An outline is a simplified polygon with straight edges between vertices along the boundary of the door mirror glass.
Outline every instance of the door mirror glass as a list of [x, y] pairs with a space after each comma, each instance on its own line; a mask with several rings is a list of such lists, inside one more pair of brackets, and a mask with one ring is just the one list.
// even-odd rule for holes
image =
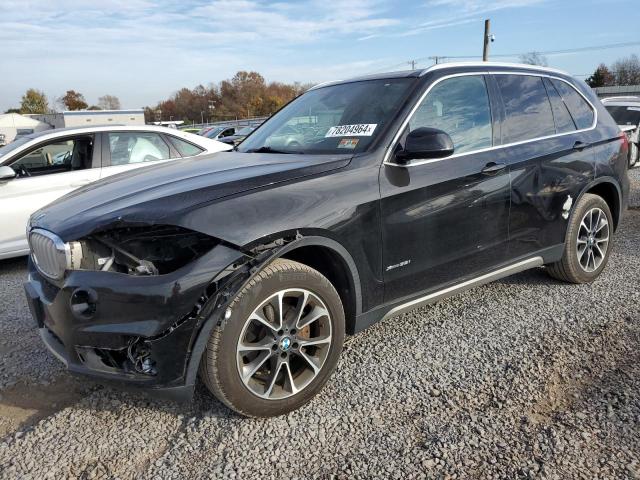
[[416, 159], [430, 159], [443, 158], [451, 155], [454, 151], [454, 146], [451, 137], [445, 132], [436, 128], [426, 127], [421, 127], [411, 131], [407, 136], [404, 148], [396, 154], [396, 160], [398, 163], [405, 164], [411, 160]]
[[0, 181], [8, 180], [16, 177], [16, 173], [11, 167], [7, 166], [1, 166], [0, 169]]

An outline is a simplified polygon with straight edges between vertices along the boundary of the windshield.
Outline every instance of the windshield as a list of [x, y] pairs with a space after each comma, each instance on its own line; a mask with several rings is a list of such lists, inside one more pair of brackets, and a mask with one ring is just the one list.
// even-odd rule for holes
[[236, 132], [235, 135], [247, 135], [251, 133], [251, 132], [256, 129], [253, 127], [244, 127]]
[[365, 151], [372, 143], [400, 108], [408, 90], [415, 78], [397, 78], [361, 81], [324, 87], [309, 91], [286, 106], [259, 128], [238, 147], [239, 152], [269, 152], [323, 154], [355, 153]]
[[216, 136], [226, 128], [227, 127], [217, 127], [209, 130], [204, 133], [204, 136], [211, 138]]
[[606, 106], [606, 108], [618, 125], [632, 125], [636, 126], [640, 124], [640, 105], [635, 106]]
[[18, 138], [14, 141], [0, 148], [0, 157], [7, 154], [28, 142], [32, 140], [32, 138], [25, 136], [21, 136], [23, 137]]

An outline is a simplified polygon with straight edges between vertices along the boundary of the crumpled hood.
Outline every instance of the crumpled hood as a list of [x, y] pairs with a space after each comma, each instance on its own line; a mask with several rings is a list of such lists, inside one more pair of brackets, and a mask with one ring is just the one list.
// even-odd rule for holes
[[227, 197], [274, 184], [321, 173], [346, 166], [352, 155], [307, 155], [222, 152], [216, 154], [189, 158], [135, 169], [106, 178], [68, 194], [33, 214], [31, 218], [31, 226], [50, 230], [66, 241], [77, 239], [92, 232], [119, 225], [131, 225], [176, 224], [184, 213]]

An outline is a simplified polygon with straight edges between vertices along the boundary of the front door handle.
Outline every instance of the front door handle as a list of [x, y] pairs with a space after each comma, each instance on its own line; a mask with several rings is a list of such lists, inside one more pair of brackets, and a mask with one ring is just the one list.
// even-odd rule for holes
[[589, 146], [589, 144], [581, 141], [576, 141], [573, 146], [573, 150], [581, 151]]
[[506, 164], [504, 163], [489, 162], [482, 170], [481, 173], [486, 174], [494, 174], [506, 168]]

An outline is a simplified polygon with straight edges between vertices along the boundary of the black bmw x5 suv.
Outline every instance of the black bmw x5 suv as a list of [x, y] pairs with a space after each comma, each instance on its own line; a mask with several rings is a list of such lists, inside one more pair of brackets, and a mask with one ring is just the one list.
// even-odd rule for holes
[[[336, 366], [345, 338], [375, 322], [481, 284], [530, 268], [545, 266], [551, 276], [573, 283], [591, 282], [604, 270], [628, 195], [626, 138], [588, 87], [560, 71], [524, 66], [484, 63], [438, 65], [427, 70], [384, 74], [317, 86], [281, 109], [232, 152], [172, 162], [114, 176], [70, 194], [33, 215], [28, 226], [31, 251], [26, 295], [45, 344], [72, 372], [143, 387], [174, 398], [189, 398], [199, 374], [212, 393], [231, 408], [246, 415], [272, 416], [300, 407], [320, 390]], [[295, 142], [281, 138], [294, 131]]]

